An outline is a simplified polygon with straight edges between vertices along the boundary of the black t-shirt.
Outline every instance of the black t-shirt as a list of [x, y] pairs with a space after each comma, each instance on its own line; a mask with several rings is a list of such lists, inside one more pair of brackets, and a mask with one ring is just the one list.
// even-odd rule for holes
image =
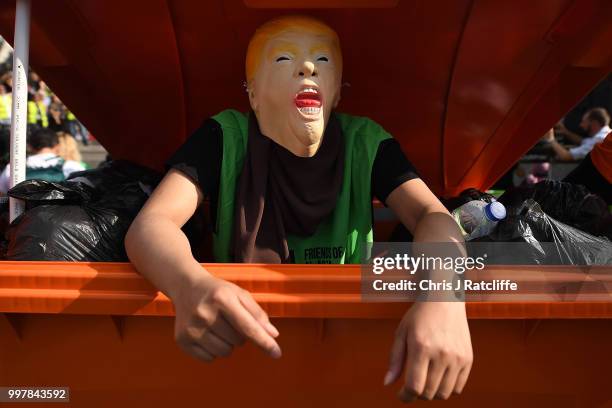
[[[212, 225], [216, 225], [216, 214], [219, 190], [222, 156], [223, 156], [222, 129], [219, 123], [213, 119], [207, 119], [166, 162], [166, 170], [174, 168], [182, 172], [195, 182], [201, 190], [204, 196], [210, 200], [210, 216]], [[371, 180], [372, 194], [384, 204], [391, 192], [406, 181], [419, 177], [414, 167], [404, 154], [398, 142], [394, 139], [386, 139], [380, 143], [378, 149], [373, 166]]]

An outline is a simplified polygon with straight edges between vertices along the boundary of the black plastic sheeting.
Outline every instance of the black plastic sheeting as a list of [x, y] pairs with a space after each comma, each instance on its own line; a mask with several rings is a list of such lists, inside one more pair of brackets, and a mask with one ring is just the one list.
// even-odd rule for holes
[[27, 180], [19, 184], [9, 191], [9, 196], [26, 201], [26, 211], [9, 226], [6, 235], [8, 239], [6, 260], [105, 261], [128, 261], [124, 247], [124, 237], [132, 221], [160, 179], [160, 175], [150, 170], [128, 162], [119, 161], [106, 163], [97, 169], [74, 173], [67, 181], [56, 183], [39, 180]]
[[590, 192], [586, 187], [559, 181], [546, 180], [532, 186], [520, 187], [508, 190], [498, 200], [508, 208], [518, 208], [527, 200], [532, 199], [537, 202], [545, 213], [556, 220], [596, 236], [605, 236], [612, 241], [612, 216], [605, 201], [599, 196]]
[[[477, 248], [483, 248], [487, 250], [489, 264], [528, 264], [551, 265], [612, 265], [612, 242], [605, 237], [598, 237], [558, 221], [546, 214], [535, 200], [529, 199], [518, 205], [507, 208], [508, 212], [507, 218], [499, 223], [494, 231], [486, 237], [480, 238], [469, 242], [480, 243], [498, 243], [497, 245], [471, 246]], [[513, 245], [509, 243], [521, 243], [521, 245]], [[479, 256], [472, 252], [471, 256]]]
[[[488, 254], [488, 264], [561, 265], [612, 265], [612, 216], [602, 198], [591, 193], [583, 186], [556, 181], [546, 180], [533, 186], [516, 188], [503, 194], [498, 200], [506, 206], [507, 218], [499, 222], [493, 233], [469, 242], [467, 248], [471, 256], [479, 256], [481, 251]], [[486, 193], [470, 188], [456, 197], [442, 201], [450, 212], [470, 200], [481, 200], [489, 203], [494, 197]], [[399, 224], [394, 231], [390, 240], [394, 242], [412, 242], [412, 236], [403, 225]]]

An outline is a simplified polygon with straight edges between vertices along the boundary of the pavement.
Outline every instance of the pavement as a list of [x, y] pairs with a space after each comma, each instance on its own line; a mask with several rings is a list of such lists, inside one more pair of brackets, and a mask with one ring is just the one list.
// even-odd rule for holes
[[107, 153], [106, 149], [96, 141], [87, 144], [89, 145], [84, 145], [80, 142], [78, 142], [79, 147], [82, 157], [82, 161], [88, 164], [92, 168], [96, 168], [101, 162], [105, 160]]

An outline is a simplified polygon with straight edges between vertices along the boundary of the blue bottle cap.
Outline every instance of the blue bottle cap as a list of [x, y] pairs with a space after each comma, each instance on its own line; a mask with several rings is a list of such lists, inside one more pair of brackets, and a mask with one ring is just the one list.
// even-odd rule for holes
[[492, 221], [499, 221], [503, 220], [506, 216], [506, 209], [504, 205], [497, 201], [495, 201], [485, 206], [485, 213], [487, 217]]

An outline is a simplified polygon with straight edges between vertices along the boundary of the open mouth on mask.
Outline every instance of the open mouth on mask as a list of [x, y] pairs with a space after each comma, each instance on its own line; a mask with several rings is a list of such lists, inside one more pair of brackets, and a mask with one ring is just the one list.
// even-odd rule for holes
[[295, 98], [295, 104], [298, 110], [303, 114], [308, 116], [317, 115], [321, 112], [322, 106], [322, 100], [321, 95], [316, 87], [309, 86], [305, 86], [298, 92]]

